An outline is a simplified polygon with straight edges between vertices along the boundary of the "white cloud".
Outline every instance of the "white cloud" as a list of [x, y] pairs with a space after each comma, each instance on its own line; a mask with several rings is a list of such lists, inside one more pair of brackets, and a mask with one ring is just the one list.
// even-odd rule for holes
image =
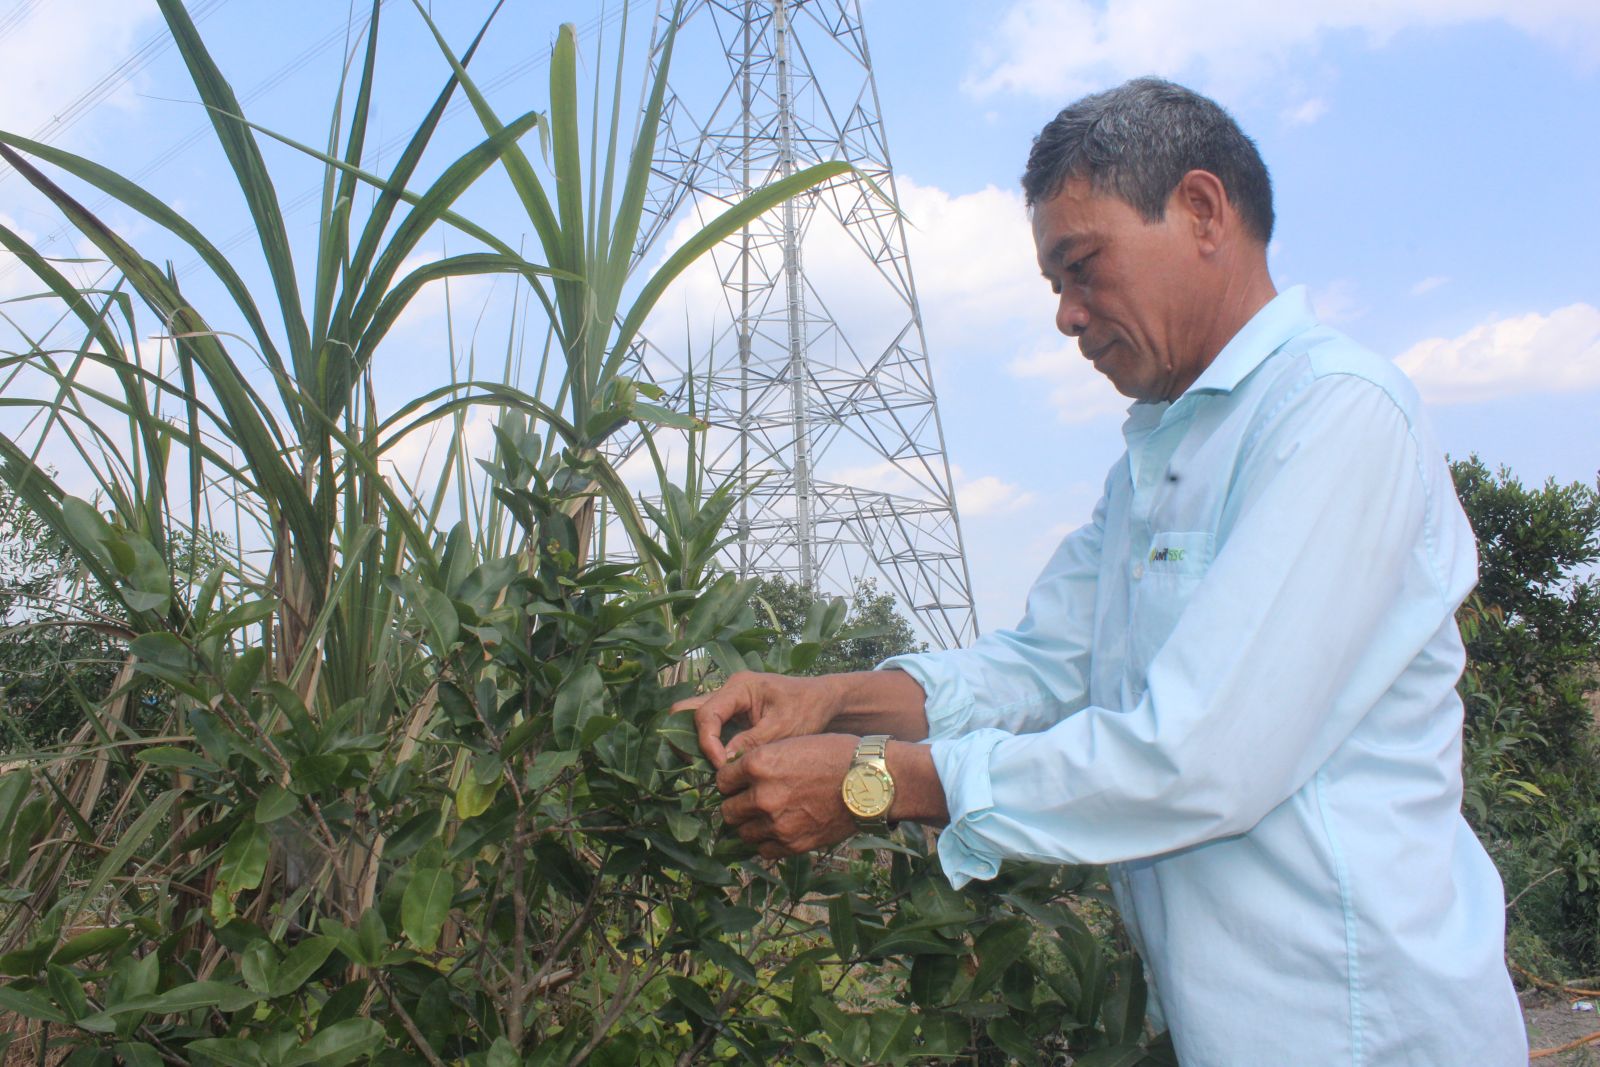
[[998, 20], [993, 37], [979, 49], [978, 69], [967, 81], [968, 88], [980, 95], [1008, 90], [1061, 101], [1148, 72], [1198, 82], [1217, 92], [1292, 78], [1325, 33], [1340, 31], [1362, 33], [1375, 46], [1403, 31], [1494, 19], [1570, 53], [1585, 65], [1600, 61], [1600, 5], [1590, 0], [1300, 0], [1227, 0], [1206, 5], [1182, 0], [1016, 0]]
[[967, 481], [958, 483], [956, 487], [957, 502], [961, 516], [968, 517], [1009, 514], [1031, 505], [1037, 498], [1037, 494], [992, 475], [986, 475]]
[[1412, 286], [1410, 291], [1413, 296], [1420, 296], [1447, 284], [1451, 281], [1451, 277], [1435, 275], [1420, 280]]
[[1083, 423], [1125, 411], [1130, 401], [1116, 392], [1107, 379], [1092, 367], [1074, 347], [1043, 348], [1013, 360], [1006, 367], [1015, 378], [1041, 380], [1049, 389], [1049, 404], [1055, 411], [1059, 421], [1069, 424]]
[[[930, 350], [938, 358], [975, 341], [991, 341], [999, 330], [1016, 323], [1050, 323], [1051, 304], [1046, 283], [1039, 277], [1029, 223], [1020, 193], [990, 186], [959, 196], [900, 174], [895, 181], [906, 224], [906, 241]], [[803, 267], [808, 283], [858, 351], [869, 356], [888, 343], [899, 326], [904, 305], [854, 241], [840, 226], [818, 211], [803, 238]], [[662, 346], [672, 346], [688, 332], [702, 345], [731, 315], [719, 273], [733, 269], [734, 259], [721, 249], [697, 262], [677, 280], [652, 313], [645, 333]], [[677, 222], [662, 245], [661, 259], [684, 242], [698, 224], [688, 217]], [[777, 271], [777, 248], [772, 248], [769, 271]]]
[[[133, 52], [137, 39], [159, 25], [158, 11], [152, 0], [75, 0], [71, 3], [41, 3], [0, 40], [0, 70], [5, 70], [6, 88], [0, 95], [0, 128], [30, 136], [63, 115], [73, 102], [95, 87], [120, 58]], [[137, 79], [111, 92], [104, 102], [114, 108], [134, 106]]]
[[1333, 325], [1343, 325], [1360, 318], [1366, 314], [1367, 309], [1360, 299], [1353, 283], [1347, 279], [1338, 279], [1326, 285], [1312, 290], [1311, 299], [1314, 308], [1321, 321]]
[[1319, 97], [1314, 97], [1305, 101], [1296, 107], [1286, 112], [1285, 117], [1291, 125], [1308, 125], [1316, 122], [1328, 112], [1329, 106], [1325, 100]]
[[1419, 342], [1395, 359], [1398, 365], [1408, 373], [1428, 400], [1442, 404], [1463, 403], [1500, 398], [1520, 393], [1578, 391], [1600, 388], [1600, 308], [1579, 302], [1544, 315], [1535, 313], [1483, 323], [1454, 338], [1433, 338]]

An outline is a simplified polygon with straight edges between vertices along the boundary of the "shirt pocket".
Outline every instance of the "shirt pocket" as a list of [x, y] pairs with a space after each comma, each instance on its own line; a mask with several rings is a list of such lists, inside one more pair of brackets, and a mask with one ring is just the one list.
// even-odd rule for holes
[[1212, 562], [1215, 536], [1209, 531], [1156, 533], [1144, 558], [1138, 565], [1133, 602], [1134, 607], [1131, 640], [1136, 676], [1132, 680], [1142, 694], [1145, 670], [1168, 639]]

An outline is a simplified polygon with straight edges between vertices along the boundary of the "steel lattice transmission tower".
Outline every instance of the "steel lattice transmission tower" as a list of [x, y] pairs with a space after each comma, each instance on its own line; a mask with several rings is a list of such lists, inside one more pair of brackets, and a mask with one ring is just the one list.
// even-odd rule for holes
[[710, 423], [704, 458], [710, 483], [735, 480], [747, 491], [725, 559], [743, 575], [784, 574], [820, 591], [849, 594], [857, 578], [878, 575], [931, 639], [946, 648], [968, 643], [978, 634], [971, 587], [906, 240], [858, 0], [688, 0], [674, 16], [672, 2], [658, 7], [652, 67], [665, 31], [676, 17], [677, 32], [640, 258], [658, 255], [682, 220], [706, 221], [752, 190], [815, 162], [844, 159], [858, 169], [759, 219], [709, 254], [716, 277], [690, 286], [693, 319], [710, 318], [675, 346], [659, 334], [639, 346], [640, 369], [682, 402], [693, 375], [696, 408]]

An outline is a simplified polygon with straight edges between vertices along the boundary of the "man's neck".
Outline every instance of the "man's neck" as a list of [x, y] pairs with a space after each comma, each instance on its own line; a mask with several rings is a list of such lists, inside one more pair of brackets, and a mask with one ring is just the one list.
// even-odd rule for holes
[[1232, 274], [1221, 294], [1212, 301], [1198, 334], [1203, 339], [1201, 350], [1204, 354], [1199, 363], [1200, 373], [1204, 372], [1227, 345], [1262, 308], [1278, 295], [1263, 258], [1253, 269]]

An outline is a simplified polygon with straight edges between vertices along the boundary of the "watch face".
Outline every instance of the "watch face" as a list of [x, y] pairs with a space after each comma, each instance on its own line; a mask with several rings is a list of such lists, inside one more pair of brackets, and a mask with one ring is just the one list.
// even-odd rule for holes
[[876, 818], [886, 813], [893, 799], [893, 781], [886, 772], [874, 766], [859, 765], [851, 767], [843, 783], [843, 797], [852, 814], [859, 818]]

